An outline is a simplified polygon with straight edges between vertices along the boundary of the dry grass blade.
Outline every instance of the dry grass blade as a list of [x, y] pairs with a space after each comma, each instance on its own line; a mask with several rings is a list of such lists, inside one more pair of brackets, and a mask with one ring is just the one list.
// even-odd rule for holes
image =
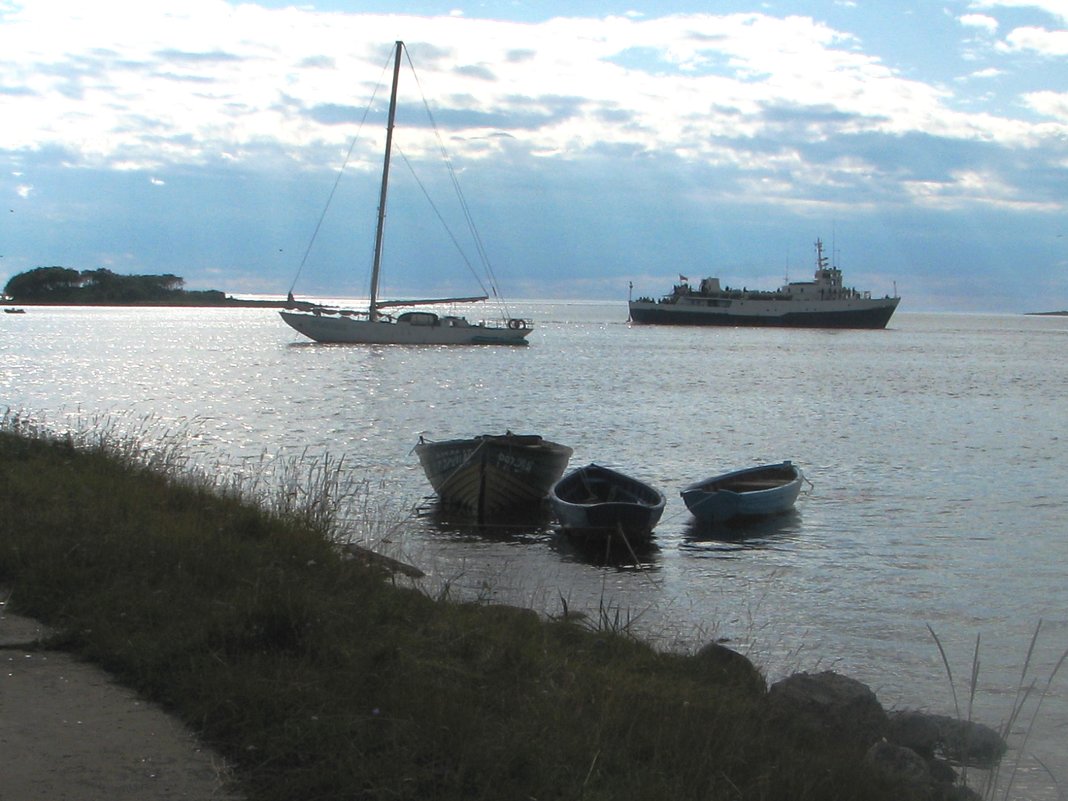
[[[1068, 657], [1068, 648], [1061, 655], [1046, 681], [1033, 710], [1015, 759], [1005, 790], [1004, 798], [1008, 800], [1008, 795], [1017, 774], [1021, 760], [1034, 727], [1039, 713], [1048, 695], [1053, 682]], [[1032, 644], [1032, 650], [1041, 624], [1041, 620], [1036, 628]], [[1028, 658], [1029, 664], [1031, 653], [1029, 649]]]
[[947, 655], [940, 639], [929, 623], [925, 625], [935, 642], [941, 657], [949, 682], [953, 698], [955, 713], [958, 719], [962, 718], [951, 667]]

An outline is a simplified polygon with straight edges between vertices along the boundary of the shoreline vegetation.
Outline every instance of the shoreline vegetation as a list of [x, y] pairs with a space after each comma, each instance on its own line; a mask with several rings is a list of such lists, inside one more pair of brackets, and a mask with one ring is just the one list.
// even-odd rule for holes
[[420, 586], [420, 571], [355, 543], [387, 540], [391, 531], [365, 501], [363, 519], [341, 516], [339, 506], [360, 494], [342, 461], [301, 468], [277, 489], [251, 492], [218, 475], [191, 468], [174, 444], [153, 445], [103, 429], [57, 434], [9, 411], [0, 423], [0, 586], [8, 588], [10, 609], [48, 624], [56, 633], [48, 644], [95, 663], [181, 719], [226, 758], [234, 787], [250, 801], [316, 799], [628, 799], [925, 801], [978, 798], [950, 764], [996, 769], [1006, 747], [1001, 735], [979, 724], [916, 712], [886, 712], [865, 685], [835, 673], [798, 673], [771, 686], [747, 657], [715, 642], [691, 654], [663, 653], [640, 641], [609, 612], [596, 619], [567, 613], [546, 619], [527, 609], [460, 600]]
[[308, 305], [288, 299], [272, 300], [236, 298], [218, 290], [185, 290], [183, 278], [171, 274], [155, 275], [118, 275], [106, 269], [80, 271], [55, 266], [38, 268], [13, 276], [4, 287], [4, 301], [21, 305], [132, 306], [188, 307], [281, 308]]

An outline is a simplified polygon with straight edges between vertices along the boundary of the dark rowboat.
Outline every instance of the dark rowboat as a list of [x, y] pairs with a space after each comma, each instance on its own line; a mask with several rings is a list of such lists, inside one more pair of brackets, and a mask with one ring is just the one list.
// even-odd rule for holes
[[502, 435], [483, 435], [470, 438], [434, 442], [421, 437], [414, 449], [432, 486], [443, 504], [461, 508], [476, 515], [481, 520], [541, 502], [566, 467], [573, 449], [535, 435], [520, 435], [507, 432]]
[[765, 516], [780, 513], [792, 508], [799, 494], [804, 477], [801, 470], [789, 460], [779, 463], [738, 470], [693, 483], [682, 490], [681, 495], [688, 509], [701, 523], [718, 524], [737, 518]]
[[636, 479], [603, 466], [591, 463], [570, 473], [555, 484], [550, 491], [550, 503], [564, 529], [578, 533], [606, 535], [621, 533], [628, 537], [643, 538], [649, 536], [664, 511], [666, 500], [662, 492]]

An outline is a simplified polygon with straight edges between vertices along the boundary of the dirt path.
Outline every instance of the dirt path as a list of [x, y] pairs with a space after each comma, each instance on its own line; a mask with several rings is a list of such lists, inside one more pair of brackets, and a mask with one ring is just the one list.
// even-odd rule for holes
[[100, 669], [74, 660], [65, 653], [41, 649], [38, 642], [46, 631], [35, 621], [9, 613], [0, 602], [0, 801], [235, 801], [237, 797], [226, 792], [222, 784], [223, 760], [198, 744], [190, 732], [163, 711], [116, 684]]

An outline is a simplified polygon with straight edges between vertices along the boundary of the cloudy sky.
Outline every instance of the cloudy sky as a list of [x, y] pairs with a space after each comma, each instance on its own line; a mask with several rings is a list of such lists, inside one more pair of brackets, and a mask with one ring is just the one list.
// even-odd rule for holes
[[811, 276], [814, 239], [821, 236], [851, 285], [882, 295], [898, 288], [905, 310], [1025, 312], [1068, 308], [1068, 6], [1065, 0], [784, 0], [535, 2], [528, 0], [241, 2], [210, 0], [0, 0], [0, 285], [16, 273], [44, 265], [183, 275], [188, 288], [282, 295], [295, 283], [296, 295], [366, 295], [379, 177], [387, 73], [393, 41], [404, 40], [416, 72], [404, 72], [386, 258], [386, 294], [402, 295], [477, 290], [450, 246], [439, 248], [437, 218], [450, 215], [434, 191], [450, 183], [438, 155], [447, 152], [503, 294], [509, 298], [618, 299], [667, 291], [677, 276], [719, 275], [729, 285], [765, 288]]

